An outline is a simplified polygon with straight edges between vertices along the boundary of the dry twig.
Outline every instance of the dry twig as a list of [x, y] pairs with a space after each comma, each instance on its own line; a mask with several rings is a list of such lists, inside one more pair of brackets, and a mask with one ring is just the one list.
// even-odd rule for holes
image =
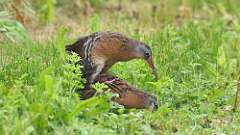
[[237, 82], [237, 88], [234, 102], [232, 111], [235, 112], [236, 112], [238, 104], [238, 99], [240, 88], [240, 76]]

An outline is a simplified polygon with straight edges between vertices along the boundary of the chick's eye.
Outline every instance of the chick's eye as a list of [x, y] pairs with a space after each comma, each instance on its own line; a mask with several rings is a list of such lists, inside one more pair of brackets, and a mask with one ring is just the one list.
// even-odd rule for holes
[[147, 60], [150, 56], [150, 53], [148, 52], [144, 52], [144, 56]]
[[121, 48], [121, 50], [125, 51], [129, 49], [128, 48], [124, 43]]

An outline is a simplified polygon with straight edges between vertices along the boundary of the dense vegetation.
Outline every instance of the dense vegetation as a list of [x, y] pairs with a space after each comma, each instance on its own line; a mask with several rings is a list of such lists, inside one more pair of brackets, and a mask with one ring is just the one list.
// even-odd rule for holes
[[[240, 2], [236, 0], [154, 0], [150, 1], [134, 0], [92, 0], [86, 1], [42, 0], [37, 2], [32, 0], [1, 0], [0, 5], [0, 134], [150, 134], [240, 134], [240, 110], [232, 111], [232, 106], [234, 101], [240, 69], [239, 65], [240, 55]], [[126, 109], [109, 101], [111, 94], [105, 94], [80, 102], [78, 95], [73, 91], [76, 86], [81, 87], [83, 80], [79, 68], [72, 63], [79, 59], [75, 56], [65, 56], [64, 46], [75, 41], [77, 37], [99, 30], [109, 30], [123, 33], [131, 37], [145, 42], [150, 45], [153, 50], [154, 58], [160, 78], [155, 82], [146, 64], [140, 60], [117, 64], [110, 70], [116, 75], [128, 81], [133, 85], [158, 96], [159, 108], [155, 113], [145, 110]], [[100, 93], [104, 86], [100, 84], [94, 85]]]

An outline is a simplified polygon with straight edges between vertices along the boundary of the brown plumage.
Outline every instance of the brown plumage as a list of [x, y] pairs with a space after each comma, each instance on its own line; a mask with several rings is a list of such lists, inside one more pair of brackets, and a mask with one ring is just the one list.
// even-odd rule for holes
[[115, 97], [112, 99], [113, 101], [126, 107], [127, 108], [131, 108], [144, 109], [148, 108], [152, 110], [156, 110], [158, 107], [157, 98], [145, 92], [141, 91], [134, 87], [130, 86], [127, 82], [116, 77], [108, 74], [101, 74], [97, 79], [98, 82], [106, 84], [109, 88], [110, 88], [111, 92], [119, 94], [119, 97]]
[[94, 83], [96, 78], [99, 74], [104, 73], [114, 64], [121, 61], [126, 61], [139, 58], [146, 60], [146, 61], [152, 70], [155, 76], [157, 77], [156, 71], [152, 58], [152, 52], [149, 46], [148, 47], [145, 43], [132, 39], [131, 39], [121, 34], [113, 32], [97, 32], [88, 36], [79, 38], [76, 42], [71, 45], [66, 46], [66, 50], [69, 51], [75, 52], [75, 53], [79, 54], [82, 60], [80, 62], [83, 66], [82, 73], [83, 71], [83, 76], [87, 79], [89, 86], [88, 85], [89, 89], [92, 83], [93, 84]]

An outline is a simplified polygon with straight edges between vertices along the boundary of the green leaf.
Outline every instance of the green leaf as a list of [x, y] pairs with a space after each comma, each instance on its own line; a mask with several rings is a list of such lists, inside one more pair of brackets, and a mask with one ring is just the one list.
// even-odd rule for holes
[[60, 54], [61, 59], [64, 60], [65, 58], [65, 48], [66, 38], [65, 40], [66, 36], [65, 38], [66, 35], [69, 31], [69, 29], [65, 27], [60, 27], [57, 32], [56, 41], [56, 43], [57, 49]]
[[7, 37], [9, 39], [13, 42], [17, 42], [18, 38], [21, 42], [27, 43], [32, 42], [31, 38], [28, 33], [27, 31], [22, 24], [17, 21], [8, 19], [0, 19], [0, 31], [4, 33]]
[[49, 75], [54, 71], [55, 67], [54, 66], [50, 66], [52, 67], [49, 67], [41, 72], [41, 73], [39, 77], [39, 88], [44, 89], [46, 88], [46, 76]]
[[218, 55], [217, 62], [220, 66], [224, 66], [224, 65], [226, 62], [226, 58], [225, 51], [223, 46], [220, 46], [218, 50]]
[[72, 114], [71, 112], [68, 116], [68, 118], [72, 118], [74, 116], [78, 114], [80, 114], [80, 112], [81, 112], [89, 107], [94, 107], [100, 102], [98, 100], [100, 99], [97, 97], [93, 97], [91, 98], [90, 99], [79, 102], [78, 104], [72, 112]]
[[47, 92], [47, 94], [50, 98], [53, 94], [54, 90], [54, 81], [53, 77], [49, 75], [45, 75], [45, 88]]
[[91, 27], [90, 25], [91, 29], [91, 32], [96, 32], [100, 31], [100, 20], [99, 15], [95, 14], [91, 19]]

